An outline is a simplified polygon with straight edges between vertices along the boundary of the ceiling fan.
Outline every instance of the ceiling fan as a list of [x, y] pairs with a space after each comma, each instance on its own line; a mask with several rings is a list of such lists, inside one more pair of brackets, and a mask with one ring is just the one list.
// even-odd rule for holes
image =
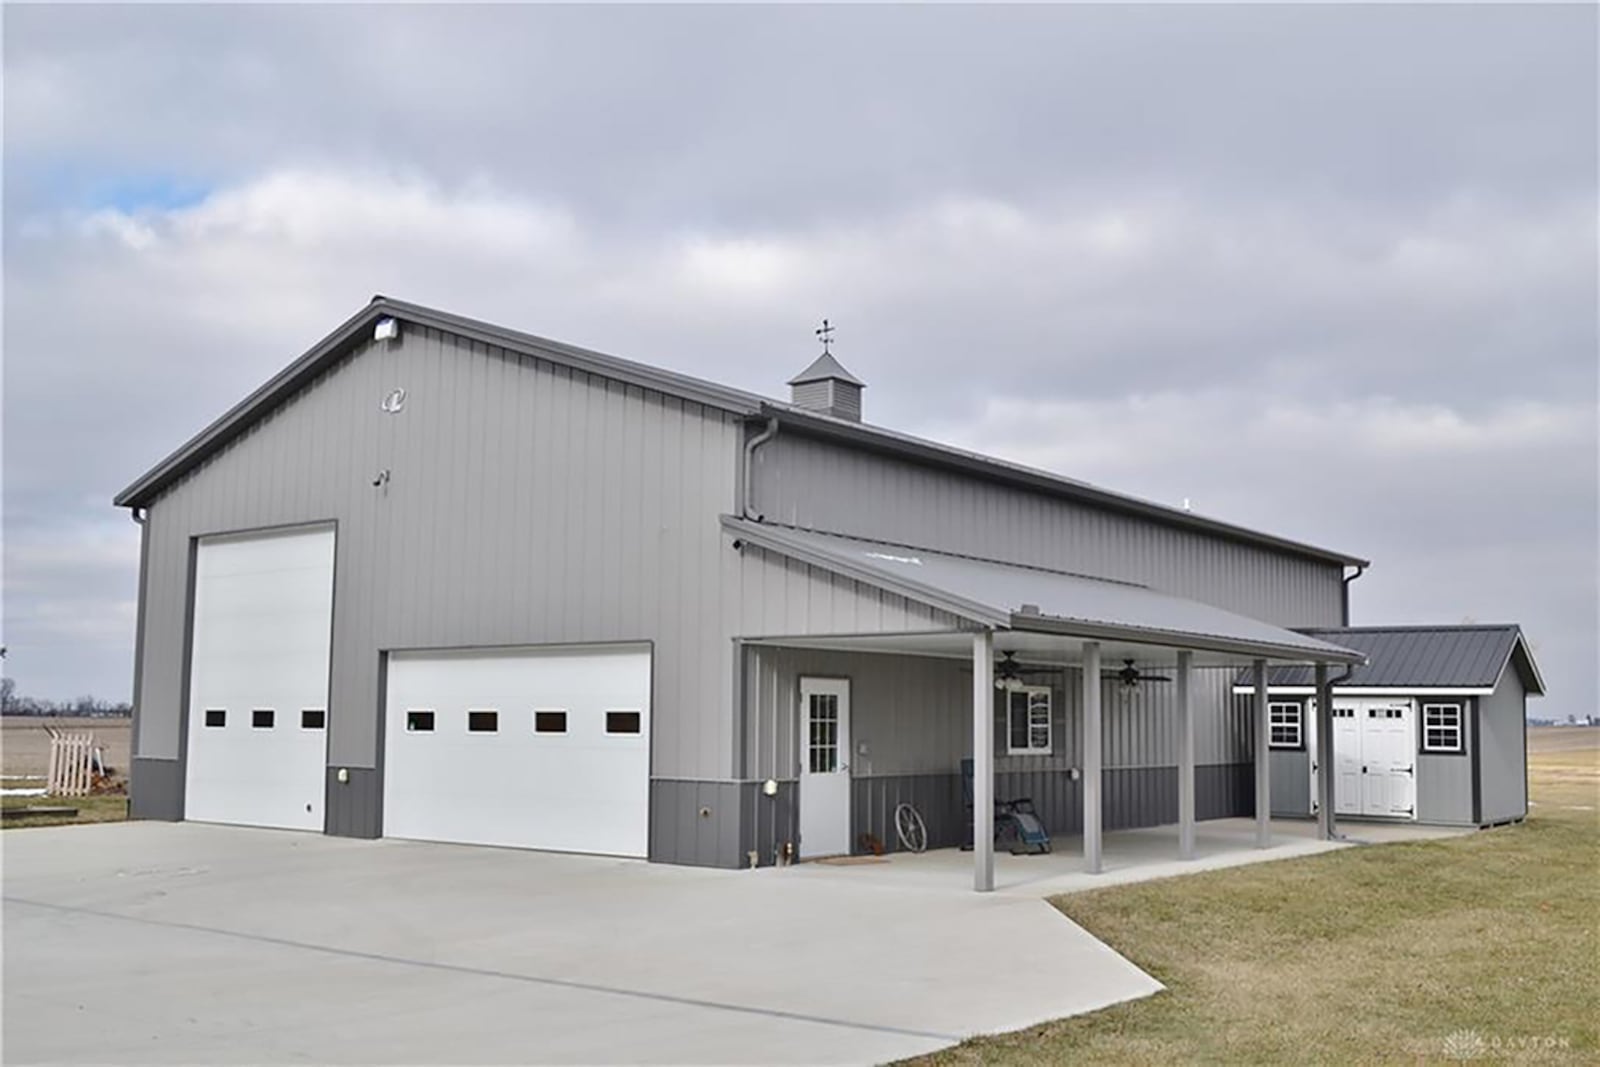
[[1054, 669], [1028, 667], [1015, 661], [1015, 652], [1004, 651], [994, 667], [994, 684], [996, 689], [1009, 690], [1019, 689], [1025, 684], [1024, 677], [1029, 674], [1054, 673]]
[[1121, 670], [1104, 672], [1119, 679], [1124, 689], [1131, 690], [1136, 689], [1140, 682], [1171, 682], [1171, 678], [1166, 676], [1142, 673], [1138, 670], [1133, 659], [1125, 659], [1125, 665]]

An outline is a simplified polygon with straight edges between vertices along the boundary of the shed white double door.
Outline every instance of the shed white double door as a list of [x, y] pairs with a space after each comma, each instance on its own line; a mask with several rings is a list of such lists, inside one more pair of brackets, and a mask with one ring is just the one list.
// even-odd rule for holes
[[330, 526], [201, 538], [196, 547], [186, 761], [185, 818], [199, 821], [306, 830], [323, 830], [335, 532]]
[[383, 822], [388, 837], [642, 857], [648, 852], [651, 653], [647, 645], [601, 646], [391, 652], [387, 661]]
[[[1416, 771], [1416, 736], [1414, 703], [1408, 700], [1379, 700], [1357, 701], [1335, 700], [1333, 711], [1335, 810], [1337, 814], [1407, 818], [1415, 818]], [[1319, 760], [1313, 737], [1312, 765]]]

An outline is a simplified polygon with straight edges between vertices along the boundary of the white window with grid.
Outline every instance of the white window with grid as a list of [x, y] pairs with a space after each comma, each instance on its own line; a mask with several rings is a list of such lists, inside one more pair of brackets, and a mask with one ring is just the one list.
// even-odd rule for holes
[[1302, 723], [1302, 705], [1297, 702], [1273, 702], [1268, 705], [1269, 744], [1270, 748], [1299, 749], [1303, 746]]
[[1008, 719], [1007, 723], [1008, 755], [1048, 755], [1052, 753], [1052, 704], [1051, 691], [1046, 687], [1029, 687], [1007, 692]]
[[1443, 753], [1461, 753], [1464, 749], [1463, 711], [1459, 703], [1424, 703], [1423, 708], [1422, 748], [1424, 752]]
[[839, 769], [839, 700], [835, 693], [813, 693], [809, 698], [808, 770], [811, 774], [832, 773]]

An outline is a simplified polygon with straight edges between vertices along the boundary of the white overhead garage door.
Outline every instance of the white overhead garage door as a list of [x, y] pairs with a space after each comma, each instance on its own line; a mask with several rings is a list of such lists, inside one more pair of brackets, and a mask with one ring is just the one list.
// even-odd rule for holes
[[331, 526], [272, 533], [202, 538], [196, 558], [185, 805], [185, 817], [191, 820], [310, 830], [322, 830], [335, 533]]
[[383, 823], [385, 836], [643, 857], [647, 853], [651, 655], [645, 645], [495, 650], [463, 650], [390, 653], [387, 671]]

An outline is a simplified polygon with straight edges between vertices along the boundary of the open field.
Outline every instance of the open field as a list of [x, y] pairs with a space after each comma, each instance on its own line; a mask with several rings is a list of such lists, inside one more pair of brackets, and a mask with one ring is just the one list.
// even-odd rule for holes
[[914, 1062], [925, 1064], [1103, 1062], [1384, 1062], [1474, 1059], [1593, 1063], [1600, 1055], [1600, 936], [1600, 729], [1554, 728], [1530, 731], [1531, 817], [1525, 824], [1449, 839], [1356, 849], [1055, 898], [1055, 906], [1169, 986], [1164, 994], [1013, 1034], [976, 1040]]
[[[0, 751], [3, 755], [4, 786], [8, 788], [42, 788], [48, 765], [49, 737], [44, 727], [91, 731], [102, 748], [105, 760], [114, 772], [113, 779], [125, 781], [131, 753], [131, 719], [11, 716], [0, 719]], [[0, 805], [8, 809], [35, 806], [64, 806], [78, 809], [75, 817], [37, 816], [6, 820], [2, 825], [7, 829], [122, 820], [126, 818], [127, 798], [125, 793], [69, 798], [25, 796], [0, 796]]]
[[125, 775], [129, 765], [131, 745], [131, 718], [97, 718], [8, 716], [0, 719], [0, 773], [8, 778], [7, 785], [19, 786], [27, 783], [15, 780], [17, 776], [43, 776], [46, 772], [49, 749], [49, 739], [44, 727], [72, 730], [89, 730], [104, 748], [105, 759], [121, 775]]

